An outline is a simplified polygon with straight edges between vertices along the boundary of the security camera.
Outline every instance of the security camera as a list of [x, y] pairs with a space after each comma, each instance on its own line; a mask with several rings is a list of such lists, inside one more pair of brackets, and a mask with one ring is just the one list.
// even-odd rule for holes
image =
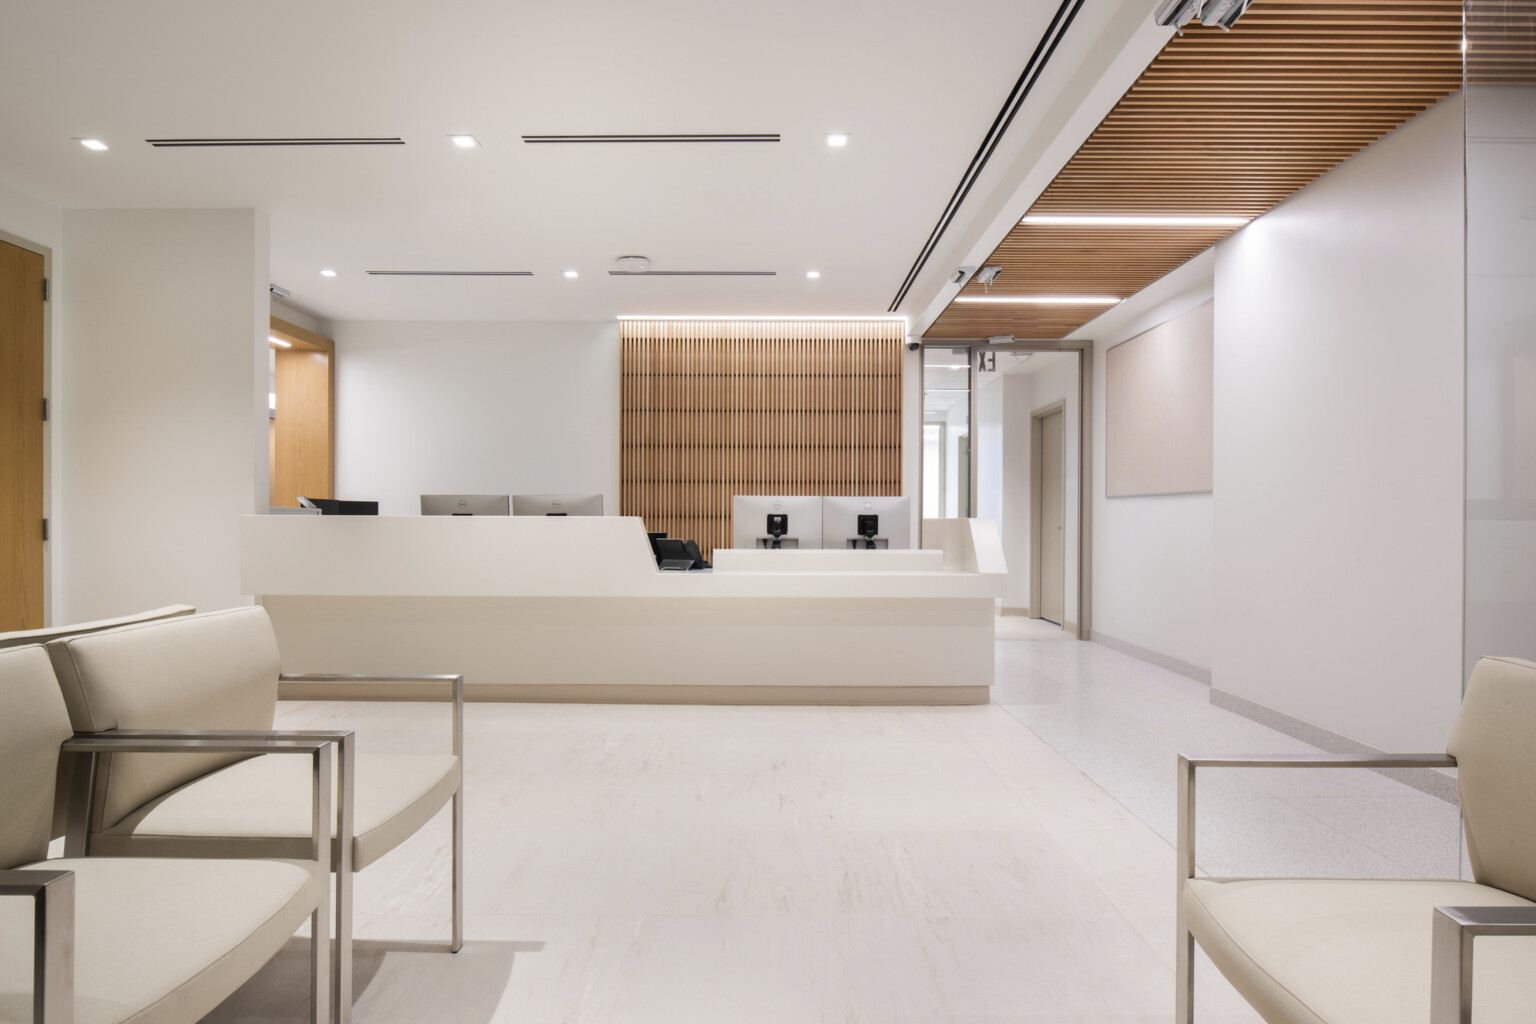
[[909, 341], [907, 345], [907, 349], [914, 352], [921, 349], [921, 343], [917, 341]]

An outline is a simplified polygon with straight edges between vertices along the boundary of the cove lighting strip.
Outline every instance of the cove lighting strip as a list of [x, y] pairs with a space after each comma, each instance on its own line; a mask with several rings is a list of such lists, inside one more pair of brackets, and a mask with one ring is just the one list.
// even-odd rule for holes
[[1113, 305], [1123, 300], [1107, 296], [1060, 296], [1038, 295], [1036, 296], [957, 296], [953, 301], [963, 303], [1018, 304], [1049, 305]]
[[717, 322], [762, 321], [808, 322], [815, 321], [848, 322], [846, 321], [895, 322], [908, 323], [908, 318], [904, 316], [794, 316], [772, 315], [734, 315], [712, 316], [688, 315], [618, 315], [616, 320], [651, 321], [713, 321]]
[[1239, 227], [1248, 223], [1253, 218], [1233, 216], [1176, 216], [1136, 215], [1114, 216], [1080, 215], [1041, 215], [1026, 215], [1020, 222], [1025, 225], [1046, 226], [1157, 227]]

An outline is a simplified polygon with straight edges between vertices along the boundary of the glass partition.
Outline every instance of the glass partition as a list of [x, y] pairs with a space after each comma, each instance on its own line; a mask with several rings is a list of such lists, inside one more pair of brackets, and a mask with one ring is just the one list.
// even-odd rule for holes
[[923, 350], [923, 389], [922, 514], [924, 518], [966, 518], [971, 516], [972, 488], [971, 373], [969, 347], [939, 348], [928, 347]]
[[1492, 654], [1536, 659], [1536, 3], [1501, 0], [1468, 0], [1464, 7], [1464, 59], [1466, 110], [1466, 346], [1466, 541], [1464, 654], [1468, 672], [1478, 656]]

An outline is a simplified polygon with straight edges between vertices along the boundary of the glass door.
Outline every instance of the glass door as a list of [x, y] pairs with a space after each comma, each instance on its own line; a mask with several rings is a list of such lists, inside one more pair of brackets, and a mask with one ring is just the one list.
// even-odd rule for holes
[[923, 395], [922, 514], [924, 518], [967, 518], [972, 516], [972, 374], [970, 347], [962, 346], [953, 348], [925, 347], [923, 351]]

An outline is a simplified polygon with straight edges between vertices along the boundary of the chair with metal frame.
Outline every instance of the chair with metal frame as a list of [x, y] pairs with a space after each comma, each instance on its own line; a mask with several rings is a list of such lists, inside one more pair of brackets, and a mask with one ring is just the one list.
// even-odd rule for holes
[[[193, 1024], [235, 991], [281, 949], [307, 917], [311, 926], [311, 1020], [327, 1024], [331, 1014], [328, 919], [330, 907], [331, 843], [326, 841], [332, 798], [332, 740], [278, 732], [237, 737], [115, 736], [71, 739], [67, 713], [45, 651], [35, 646], [0, 651], [0, 803], [7, 811], [0, 823], [0, 1008], [30, 1006], [33, 1024], [114, 1024], [149, 1020]], [[310, 828], [304, 857], [291, 860], [113, 858], [47, 860], [56, 760], [68, 755], [173, 753], [179, 756], [307, 755]]]
[[[1474, 938], [1499, 936], [1499, 942], [1478, 949], [1478, 1024], [1529, 1021], [1536, 1002], [1536, 737], [1536, 662], [1484, 657], [1475, 666], [1445, 754], [1179, 757], [1175, 1024], [1193, 1022], [1195, 943], [1269, 1024], [1356, 1024], [1418, 1020], [1436, 1024], [1472, 1024]], [[1349, 879], [1224, 879], [1197, 877], [1195, 835], [1196, 770], [1202, 768], [1456, 768], [1473, 881]]]
[[[351, 1019], [353, 875], [417, 832], [447, 804], [452, 806], [452, 952], [463, 945], [462, 676], [301, 675], [281, 673], [278, 646], [265, 610], [255, 606], [50, 643], [48, 650], [78, 733], [92, 734], [191, 729], [207, 737], [237, 737], [272, 726], [277, 700], [305, 694], [287, 691], [324, 682], [331, 700], [349, 683], [369, 697], [388, 687], [403, 688], [402, 699], [452, 701], [452, 753], [445, 755], [356, 753], [350, 733], [307, 732], [337, 742], [340, 762], [352, 780], [351, 797], [340, 800], [333, 863], [336, 873], [334, 1016], [342, 1024]], [[288, 769], [273, 759], [217, 760], [184, 768], [109, 755], [76, 770], [65, 850], [72, 856], [290, 856], [298, 834], [293, 802], [280, 795]]]

